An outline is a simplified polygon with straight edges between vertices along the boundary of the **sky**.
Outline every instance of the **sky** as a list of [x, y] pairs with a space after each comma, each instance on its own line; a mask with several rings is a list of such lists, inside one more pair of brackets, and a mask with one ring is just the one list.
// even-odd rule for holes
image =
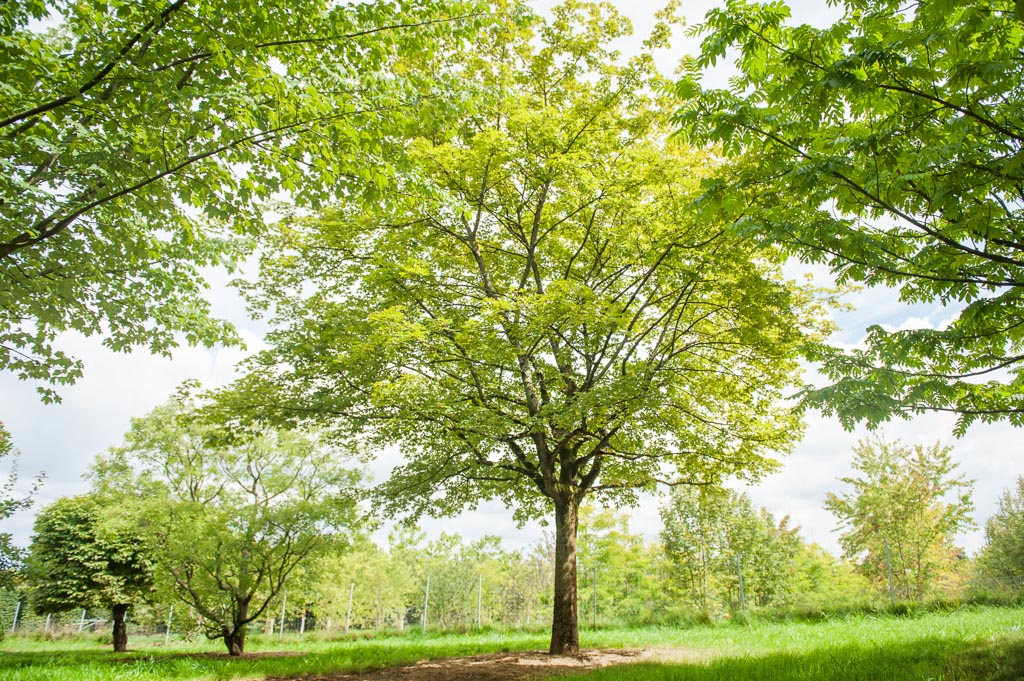
[[[62, 403], [43, 405], [31, 384], [20, 382], [12, 374], [0, 373], [0, 416], [21, 453], [20, 484], [26, 489], [35, 473], [45, 470], [46, 480], [37, 497], [36, 509], [60, 497], [86, 492], [88, 485], [80, 478], [96, 455], [120, 443], [132, 417], [142, 416], [166, 399], [182, 381], [195, 378], [208, 388], [223, 385], [235, 376], [235, 364], [248, 353], [262, 348], [263, 324], [249, 320], [238, 297], [227, 285], [227, 275], [212, 271], [210, 295], [214, 313], [235, 323], [248, 348], [178, 348], [171, 358], [151, 356], [144, 351], [120, 355], [104, 348], [100, 339], [67, 334], [56, 341], [61, 348], [85, 361], [85, 376], [74, 386], [61, 389]], [[851, 475], [851, 449], [867, 431], [844, 432], [836, 420], [809, 412], [806, 435], [779, 471], [751, 487], [735, 486], [748, 492], [756, 506], [763, 506], [778, 517], [789, 515], [807, 541], [816, 542], [838, 556], [839, 550], [834, 518], [823, 508], [826, 493], [846, 490], [839, 478]], [[961, 472], [974, 481], [975, 518], [979, 527], [958, 535], [957, 543], [973, 554], [983, 543], [983, 521], [994, 512], [999, 495], [1024, 473], [1024, 438], [1019, 430], [1005, 424], [975, 425], [959, 440], [952, 436], [955, 416], [931, 414], [889, 424], [879, 430], [880, 436], [913, 444], [951, 444]], [[840, 329], [833, 341], [847, 345], [860, 343], [868, 325], [879, 323], [892, 328], [924, 328], [940, 326], [950, 313], [937, 305], [903, 306], [889, 289], [865, 289], [848, 297], [854, 311], [835, 314]], [[456, 530], [471, 541], [488, 533], [502, 536], [510, 548], [533, 544], [543, 530], [536, 524], [516, 528], [511, 511], [496, 503], [486, 503], [456, 519], [426, 520], [421, 524], [429, 536]], [[617, 0], [613, 4], [633, 20], [636, 36], [618, 45], [625, 55], [639, 44], [652, 23], [661, 2]], [[645, 497], [638, 508], [630, 510], [632, 528], [655, 540], [660, 527], [657, 498]], [[797, 21], [819, 25], [828, 24], [837, 14], [821, 0], [790, 2]], [[13, 533], [17, 544], [28, 545], [33, 515], [29, 510], [6, 520], [1, 530]], [[696, 41], [678, 35], [672, 51], [659, 56], [662, 71], [671, 73], [682, 54], [696, 52]], [[712, 2], [685, 2], [684, 13], [691, 24], [698, 22]], [[378, 479], [395, 463], [394, 454], [384, 453], [372, 468]], [[706, 79], [719, 85], [729, 72], [721, 69]], [[533, 4], [542, 11], [555, 3], [537, 0]]]

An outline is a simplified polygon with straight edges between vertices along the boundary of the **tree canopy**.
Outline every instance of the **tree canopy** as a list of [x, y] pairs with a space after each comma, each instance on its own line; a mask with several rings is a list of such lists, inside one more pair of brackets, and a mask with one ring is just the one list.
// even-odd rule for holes
[[[709, 483], [730, 475], [753, 477], [775, 465], [774, 454], [786, 450], [801, 431], [798, 419], [779, 398], [797, 377], [796, 352], [818, 323], [809, 294], [783, 282], [770, 256], [690, 210], [699, 181], [714, 163], [710, 157], [668, 141], [666, 100], [652, 93], [662, 84], [646, 52], [624, 63], [607, 45], [630, 30], [628, 22], [607, 7], [570, 2], [554, 10], [550, 22], [532, 18], [491, 28], [461, 73], [479, 94], [473, 110], [449, 130], [423, 136], [410, 145], [411, 165], [401, 190], [383, 195], [377, 207], [344, 204], [320, 217], [287, 223], [276, 251], [265, 259], [253, 300], [276, 315], [269, 350], [256, 361], [248, 385], [250, 405], [262, 404], [296, 419], [322, 417], [379, 445], [399, 445], [407, 458], [381, 490], [391, 512], [446, 514], [498, 497], [521, 518], [555, 515], [556, 575], [552, 653], [578, 650], [575, 548], [578, 504], [588, 494], [628, 501], [659, 483]], [[660, 24], [646, 46], [663, 46], [669, 29]]]
[[1015, 595], [1024, 591], [1024, 476], [1017, 478], [1015, 485], [1006, 490], [999, 498], [997, 511], [985, 522], [985, 543], [978, 557], [978, 576], [983, 585], [1005, 591]]
[[342, 467], [338, 450], [320, 445], [313, 437], [286, 431], [253, 431], [201, 416], [197, 403], [184, 392], [133, 423], [123, 445], [98, 459], [92, 474], [99, 490], [122, 501], [122, 512], [137, 515], [137, 525], [173, 595], [194, 609], [208, 638], [223, 640], [231, 656], [244, 653], [246, 625], [263, 615], [283, 589], [293, 571], [329, 545], [343, 546], [358, 523], [354, 490], [360, 475]]
[[[684, 101], [674, 121], [687, 140], [716, 143], [735, 160], [730, 174], [706, 187], [709, 206], [739, 205], [733, 231], [785, 246], [805, 262], [827, 263], [840, 280], [894, 288], [905, 303], [940, 303], [951, 321], [936, 328], [895, 331], [872, 325], [865, 348], [845, 352], [824, 346], [816, 355], [833, 385], [808, 390], [805, 404], [836, 414], [848, 428], [859, 420], [874, 425], [896, 414], [907, 416], [927, 409], [958, 413], [960, 432], [972, 422], [1006, 419], [1017, 425], [1024, 423], [1024, 212], [1024, 86], [1020, 74], [1024, 30], [1019, 1], [991, 0], [968, 3], [938, 0], [907, 5], [895, 0], [841, 0], [842, 18], [827, 28], [788, 25], [786, 4], [730, 0], [709, 12], [698, 32], [704, 36], [702, 52], [675, 90]], [[727, 90], [700, 87], [698, 71], [727, 57], [735, 53], [738, 71]]]
[[204, 269], [236, 262], [249, 237], [262, 231], [267, 202], [285, 194], [294, 205], [315, 206], [336, 195], [366, 195], [385, 182], [393, 157], [386, 141], [411, 118], [442, 109], [440, 77], [430, 66], [451, 53], [440, 47], [484, 20], [479, 8], [467, 3], [426, 0], [335, 3], [324, 0], [240, 0], [229, 3], [194, 0], [47, 2], [16, 0], [0, 7], [0, 270], [0, 368], [39, 382], [45, 398], [56, 398], [52, 385], [72, 382], [81, 374], [81, 362], [61, 351], [56, 337], [66, 331], [103, 336], [105, 344], [118, 352], [141, 346], [165, 354], [180, 342], [211, 344], [238, 340], [228, 324], [211, 318]]
[[60, 498], [42, 510], [36, 517], [28, 567], [33, 606], [40, 613], [58, 613], [74, 608], [108, 608], [112, 611], [113, 647], [116, 652], [127, 652], [126, 614], [129, 607], [140, 603], [152, 595], [154, 580], [154, 561], [134, 522], [110, 512], [103, 500], [93, 496], [84, 496]]
[[956, 532], [973, 526], [971, 491], [973, 482], [956, 473], [957, 464], [951, 459], [952, 448], [939, 446], [907, 445], [874, 438], [859, 443], [854, 449], [853, 467], [858, 475], [840, 479], [853, 489], [842, 494], [828, 493], [826, 506], [839, 520], [840, 543], [847, 557], [857, 560], [861, 571], [881, 587], [890, 575], [899, 598], [920, 600], [935, 592], [942, 579], [951, 576], [962, 551], [953, 546], [953, 537]]

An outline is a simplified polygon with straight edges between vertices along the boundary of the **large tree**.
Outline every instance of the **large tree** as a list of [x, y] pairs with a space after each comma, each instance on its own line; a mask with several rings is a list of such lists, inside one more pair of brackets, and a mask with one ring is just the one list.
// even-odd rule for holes
[[[728, 154], [738, 156], [730, 174], [708, 187], [708, 206], [744, 204], [736, 231], [784, 245], [804, 261], [827, 263], [839, 279], [894, 288], [905, 303], [941, 303], [952, 321], [938, 328], [893, 331], [871, 326], [865, 348], [846, 351], [824, 347], [818, 357], [833, 385], [807, 391], [807, 404], [838, 415], [848, 427], [861, 420], [873, 425], [896, 414], [907, 416], [925, 409], [958, 413], [960, 431], [976, 420], [1024, 423], [1024, 206], [1024, 81], [1020, 77], [1024, 31], [1021, 3], [1007, 0], [900, 2], [896, 0], [840, 0], [841, 18], [826, 28], [788, 25], [786, 4], [731, 0], [709, 13], [698, 32], [704, 35], [703, 51], [676, 89], [684, 102], [675, 121], [690, 141], [719, 143]], [[734, 54], [738, 71], [727, 89], [701, 89], [698, 71]]]
[[44, 395], [53, 399], [52, 384], [73, 382], [81, 373], [80, 362], [60, 351], [57, 336], [67, 330], [99, 336], [115, 351], [141, 346], [164, 354], [181, 342], [209, 344], [236, 339], [229, 325], [210, 317], [204, 269], [235, 261], [246, 244], [239, 236], [259, 234], [267, 201], [285, 191], [300, 205], [316, 205], [338, 192], [361, 196], [385, 181], [392, 158], [387, 144], [409, 119], [445, 106], [439, 87], [422, 84], [435, 76], [431, 65], [454, 52], [447, 39], [469, 30], [484, 16], [470, 3], [424, 0], [337, 3], [326, 0], [236, 0], [57, 1], [12, 0], [0, 6], [0, 252], [0, 368], [39, 382]]
[[340, 466], [337, 451], [320, 445], [315, 438], [288, 431], [251, 431], [199, 416], [196, 403], [181, 393], [140, 420], [135, 418], [122, 446], [99, 458], [92, 474], [97, 486], [108, 495], [120, 495], [134, 510], [162, 577], [169, 579], [171, 592], [198, 615], [209, 639], [222, 639], [231, 656], [244, 653], [246, 626], [261, 617], [280, 594], [293, 571], [330, 545], [343, 546], [357, 521], [353, 490], [359, 475]]
[[60, 499], [43, 509], [36, 518], [28, 565], [28, 574], [32, 589], [33, 609], [43, 613], [59, 613], [74, 608], [110, 608], [112, 615], [113, 649], [117, 652], [126, 652], [128, 640], [126, 618], [128, 609], [152, 596], [154, 580], [154, 561], [139, 533], [139, 528], [122, 517], [109, 513], [109, 508], [102, 499], [88, 495]]
[[[393, 513], [448, 514], [495, 497], [515, 509], [515, 518], [550, 517], [556, 530], [552, 654], [578, 652], [576, 549], [579, 504], [587, 494], [627, 502], [659, 483], [708, 483], [730, 475], [753, 478], [774, 465], [773, 454], [787, 449], [800, 432], [800, 423], [779, 398], [797, 377], [796, 350], [813, 320], [807, 295], [782, 282], [768, 255], [724, 234], [722, 224], [697, 218], [689, 206], [713, 159], [667, 141], [665, 102], [652, 93], [660, 84], [647, 51], [624, 64], [607, 44], [630, 31], [628, 22], [607, 7], [571, 2], [554, 10], [550, 22], [531, 17], [490, 30], [461, 74], [479, 92], [476, 107], [451, 134], [412, 142], [413, 166], [402, 190], [385, 196], [376, 210], [344, 205], [320, 218], [288, 224], [280, 254], [265, 260], [257, 300], [275, 309], [277, 326], [246, 384], [250, 401], [295, 418], [325, 417], [382, 445], [398, 445], [407, 458], [380, 491], [385, 504]], [[646, 47], [662, 46], [670, 30], [659, 24]]]
[[857, 475], [840, 479], [852, 489], [842, 494], [828, 493], [825, 506], [839, 520], [840, 540], [845, 556], [858, 561], [861, 572], [881, 587], [891, 574], [896, 591], [901, 598], [920, 600], [932, 593], [940, 577], [951, 572], [962, 552], [953, 545], [954, 533], [973, 526], [970, 514], [974, 507], [971, 498], [972, 482], [957, 474], [950, 447], [909, 445], [873, 438], [859, 442], [855, 448], [852, 465]]

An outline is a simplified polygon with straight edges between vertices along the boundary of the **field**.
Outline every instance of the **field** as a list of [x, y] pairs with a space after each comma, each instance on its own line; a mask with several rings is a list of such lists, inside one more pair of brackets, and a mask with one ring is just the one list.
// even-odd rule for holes
[[[571, 666], [548, 666], [545, 656], [519, 652], [544, 648], [545, 632], [489, 632], [388, 637], [365, 640], [253, 639], [245, 657], [230, 659], [210, 642], [161, 646], [162, 641], [133, 640], [131, 653], [118, 657], [93, 638], [51, 641], [12, 637], [0, 643], [0, 678], [4, 681], [186, 681], [307, 677], [325, 681], [347, 673], [382, 681], [399, 678], [415, 681], [439, 679], [541, 679], [567, 673], [585, 681], [652, 680], [751, 681], [929, 679], [936, 681], [1016, 681], [1024, 678], [1024, 608], [975, 608], [904, 617], [859, 616], [819, 622], [758, 622], [683, 629], [669, 628], [615, 629], [582, 632], [583, 647], [593, 650], [587, 660], [566, 660]], [[595, 670], [587, 667], [608, 663], [631, 662]], [[419, 663], [415, 668], [388, 669]]]

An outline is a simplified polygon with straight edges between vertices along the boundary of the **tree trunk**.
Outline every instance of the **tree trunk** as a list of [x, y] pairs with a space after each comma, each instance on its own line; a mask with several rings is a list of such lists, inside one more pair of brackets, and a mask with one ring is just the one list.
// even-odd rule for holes
[[245, 628], [247, 623], [248, 603], [243, 602], [238, 604], [236, 613], [232, 623], [233, 629], [229, 630], [226, 626], [222, 627], [223, 637], [226, 646], [230, 656], [240, 656], [244, 653], [245, 633]]
[[555, 541], [554, 597], [551, 643], [549, 651], [550, 655], [578, 655], [580, 651], [579, 639], [577, 592], [577, 551], [578, 501], [573, 499], [566, 502], [555, 501], [556, 530]]
[[113, 631], [113, 647], [115, 652], [123, 653], [127, 651], [127, 639], [126, 616], [128, 608], [128, 604], [114, 604], [112, 607]]
[[244, 628], [236, 631], [229, 631], [227, 628], [223, 628], [223, 639], [230, 656], [241, 656], [244, 651]]

